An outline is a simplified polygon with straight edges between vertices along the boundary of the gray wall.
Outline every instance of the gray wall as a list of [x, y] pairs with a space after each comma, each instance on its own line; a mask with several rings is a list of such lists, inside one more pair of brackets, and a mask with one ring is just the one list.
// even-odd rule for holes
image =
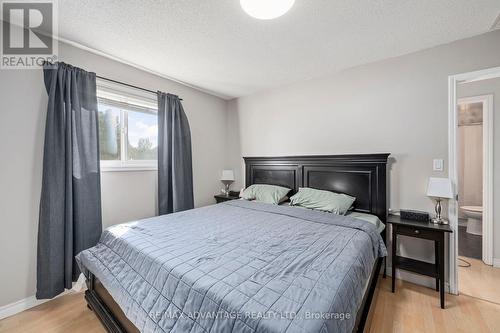
[[457, 86], [457, 98], [471, 97], [475, 96], [492, 94], [494, 97], [493, 105], [494, 109], [493, 122], [494, 120], [494, 142], [493, 146], [494, 152], [493, 166], [494, 190], [493, 197], [494, 202], [493, 213], [493, 244], [493, 257], [498, 260], [495, 261], [500, 262], [500, 207], [500, 181], [500, 100], [500, 78], [492, 79], [460, 84]]
[[[34, 295], [36, 270], [36, 247], [39, 198], [40, 194], [43, 139], [47, 99], [41, 70], [2, 70], [0, 74], [0, 154], [2, 161], [0, 176], [0, 221], [1, 225], [0, 240], [0, 306]], [[221, 185], [218, 180], [225, 161], [226, 101], [218, 98], [94, 54], [89, 53], [65, 44], [60, 44], [60, 60], [114, 79], [130, 83], [153, 90], [161, 90], [179, 95], [184, 99], [183, 104], [190, 122], [192, 134], [195, 206], [200, 206], [213, 203], [213, 194], [219, 192]], [[102, 172], [103, 223], [105, 227], [113, 224], [156, 215], [157, 210], [156, 197], [156, 171], [138, 172]]]
[[[409, 208], [433, 211], [433, 201], [426, 196], [426, 187], [429, 176], [447, 177], [448, 137], [448, 75], [492, 67], [500, 66], [500, 30], [491, 33], [391, 59], [354, 68], [325, 78], [315, 79], [233, 100], [228, 104], [230, 136], [240, 138], [229, 147], [233, 152], [228, 161], [240, 171], [240, 187], [243, 181], [240, 156], [271, 155], [367, 153], [388, 152], [392, 153], [392, 163], [390, 167], [390, 205], [392, 209]], [[432, 243], [404, 238], [399, 250], [410, 257], [428, 260], [434, 260]], [[445, 172], [432, 172], [432, 162], [433, 158], [445, 159]]]

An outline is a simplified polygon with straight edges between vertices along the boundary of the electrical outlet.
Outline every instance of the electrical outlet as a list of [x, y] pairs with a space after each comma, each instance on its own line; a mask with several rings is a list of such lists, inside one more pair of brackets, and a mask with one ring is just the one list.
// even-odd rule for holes
[[434, 159], [433, 162], [433, 171], [443, 171], [444, 169], [444, 160], [442, 159]]

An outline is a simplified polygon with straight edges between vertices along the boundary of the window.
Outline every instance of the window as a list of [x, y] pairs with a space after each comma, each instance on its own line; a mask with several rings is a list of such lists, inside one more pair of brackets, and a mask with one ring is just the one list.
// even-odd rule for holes
[[157, 104], [156, 95], [136, 89], [107, 82], [103, 80], [98, 80], [97, 87], [99, 124], [99, 136], [101, 167], [103, 171], [146, 170], [153, 170], [157, 168], [158, 137], [157, 114]]

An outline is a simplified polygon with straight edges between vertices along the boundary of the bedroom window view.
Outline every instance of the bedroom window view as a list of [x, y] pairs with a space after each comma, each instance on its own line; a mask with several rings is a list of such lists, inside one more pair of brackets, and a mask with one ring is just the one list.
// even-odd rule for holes
[[156, 163], [158, 150], [158, 131], [156, 110], [140, 106], [104, 98], [99, 98], [98, 103], [99, 131], [99, 142], [101, 165], [104, 169], [109, 168], [152, 168], [156, 167]]

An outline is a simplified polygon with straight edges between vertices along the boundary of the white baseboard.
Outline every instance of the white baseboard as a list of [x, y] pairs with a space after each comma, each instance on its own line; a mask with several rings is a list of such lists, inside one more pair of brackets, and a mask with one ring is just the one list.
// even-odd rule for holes
[[496, 258], [493, 258], [493, 267], [500, 268], [500, 259]]
[[[435, 289], [435, 280], [434, 278], [421, 275], [398, 269], [396, 272], [396, 278], [412, 283], [433, 289]], [[388, 266], [387, 269], [387, 276], [392, 278], [391, 271], [392, 273], [392, 268]], [[450, 293], [449, 282], [445, 282], [445, 292]]]
[[34, 295], [29, 297], [0, 307], [0, 320], [31, 308], [44, 303], [50, 300], [37, 300]]
[[[38, 300], [34, 295], [20, 300], [0, 307], [0, 320], [11, 316], [51, 300], [51, 299]], [[73, 283], [73, 288], [65, 291], [57, 296], [52, 299], [54, 299], [58, 297], [76, 292], [79, 292], [85, 289], [85, 279], [82, 273], [77, 282]]]

